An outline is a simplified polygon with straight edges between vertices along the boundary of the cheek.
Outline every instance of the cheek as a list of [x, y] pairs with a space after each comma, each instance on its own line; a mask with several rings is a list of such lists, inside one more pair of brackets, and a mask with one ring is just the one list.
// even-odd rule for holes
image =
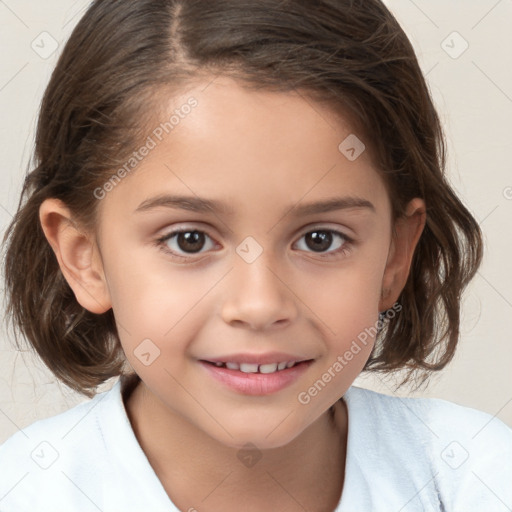
[[326, 332], [335, 338], [339, 335], [348, 336], [357, 335], [361, 330], [373, 324], [378, 317], [382, 280], [387, 254], [380, 245], [369, 250], [362, 251], [351, 261], [323, 275], [316, 275], [317, 279], [305, 279], [301, 297], [307, 297], [307, 305], [321, 321]]
[[337, 381], [344, 383], [341, 387], [345, 388], [355, 379], [364, 366], [374, 345], [378, 329], [378, 303], [374, 290], [361, 286], [345, 292], [340, 299], [336, 301], [336, 306], [329, 305], [325, 317], [325, 321], [329, 328], [325, 333], [328, 346], [328, 359], [324, 364], [340, 377]]
[[116, 266], [115, 260], [110, 262], [108, 274], [109, 288], [114, 315], [118, 326], [118, 331], [127, 356], [145, 339], [153, 340], [156, 345], [160, 347], [163, 342], [174, 337], [181, 320], [186, 317], [200, 297], [203, 292], [192, 284], [181, 272], [169, 272], [169, 267], [162, 269], [158, 265], [149, 264], [137, 256], [137, 252], [133, 251], [130, 260]]
[[319, 402], [328, 403], [334, 400], [345, 392], [362, 370], [373, 348], [378, 331], [379, 305], [382, 277], [384, 271], [387, 253], [385, 243], [359, 254], [360, 258], [354, 258], [353, 262], [330, 274], [328, 279], [317, 280], [317, 287], [312, 281], [304, 287], [303, 292], [316, 323], [317, 329], [322, 332], [326, 345], [326, 353], [316, 375], [319, 383], [311, 393], [319, 392], [324, 384], [326, 389]]
[[343, 281], [348, 285], [343, 289], [336, 289], [332, 284], [324, 295], [318, 297], [318, 308], [321, 318], [317, 325], [318, 330], [321, 330], [325, 344], [325, 351], [314, 373], [297, 395], [297, 402], [307, 408], [310, 417], [317, 417], [342, 396], [360, 374], [366, 363], [374, 346], [378, 330], [378, 303], [375, 292], [369, 285], [365, 286], [355, 277]]

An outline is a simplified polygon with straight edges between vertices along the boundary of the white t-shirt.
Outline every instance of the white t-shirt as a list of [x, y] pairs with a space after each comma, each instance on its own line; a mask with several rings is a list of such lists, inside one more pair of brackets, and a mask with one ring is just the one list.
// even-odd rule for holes
[[[335, 512], [473, 512], [506, 512], [512, 510], [512, 429], [491, 415], [439, 399], [398, 398], [352, 386], [344, 396], [348, 409], [348, 437], [345, 481], [341, 500]], [[137, 441], [126, 413], [119, 379], [112, 389], [59, 415], [39, 421], [15, 434], [0, 447], [0, 512], [6, 512], [174, 512], [178, 511], [169, 498]], [[190, 510], [203, 511], [199, 496], [198, 503], [190, 503]]]

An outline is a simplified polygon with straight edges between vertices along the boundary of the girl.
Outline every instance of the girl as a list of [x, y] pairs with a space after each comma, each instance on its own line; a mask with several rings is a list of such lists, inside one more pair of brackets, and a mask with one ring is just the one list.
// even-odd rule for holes
[[60, 415], [36, 423], [12, 436], [0, 449], [0, 511], [288, 511], [495, 511], [512, 509], [512, 431], [505, 424], [484, 413], [441, 400], [393, 397], [351, 386], [360, 372], [407, 370], [406, 380], [424, 380], [451, 361], [459, 338], [460, 296], [482, 261], [482, 237], [477, 223], [446, 182], [443, 132], [412, 47], [396, 20], [379, 0], [207, 0], [97, 0], [92, 3], [66, 45], [46, 91], [40, 113], [35, 147], [37, 166], [26, 178], [18, 213], [6, 232], [5, 277], [10, 318], [62, 382], [89, 396], [108, 378], [120, 376], [113, 388]]

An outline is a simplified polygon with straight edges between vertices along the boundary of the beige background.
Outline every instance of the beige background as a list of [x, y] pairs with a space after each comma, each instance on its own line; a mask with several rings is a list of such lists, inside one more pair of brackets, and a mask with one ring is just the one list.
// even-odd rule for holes
[[[512, 426], [512, 266], [511, 262], [512, 242], [510, 223], [512, 216], [512, 167], [510, 155], [512, 132], [512, 0], [387, 0], [388, 4], [411, 39], [427, 77], [446, 130], [450, 150], [449, 171], [452, 182], [481, 224], [486, 237], [487, 251], [483, 267], [469, 289], [464, 302], [462, 333], [458, 354], [450, 366], [433, 378], [428, 388], [412, 393], [403, 388], [398, 394], [442, 398], [488, 412]], [[46, 84], [62, 46], [87, 5], [88, 1], [50, 0], [35, 3], [28, 0], [5, 0], [0, 3], [0, 107], [0, 136], [2, 152], [0, 179], [0, 229], [2, 234], [15, 211], [22, 181], [31, 154], [37, 109]], [[17, 430], [37, 420], [60, 412], [85, 399], [62, 387], [30, 352], [16, 352], [2, 325], [0, 333], [0, 443]], [[373, 377], [359, 377], [354, 384], [393, 394], [392, 382]], [[60, 46], [49, 56], [52, 44]]]

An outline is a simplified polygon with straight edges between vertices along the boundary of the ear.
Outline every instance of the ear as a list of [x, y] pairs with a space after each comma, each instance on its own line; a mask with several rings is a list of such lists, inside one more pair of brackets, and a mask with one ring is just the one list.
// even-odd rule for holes
[[73, 291], [77, 300], [84, 308], [93, 313], [100, 314], [105, 312], [111, 308], [111, 302], [100, 256], [96, 243], [91, 236], [83, 232], [73, 219], [70, 211], [62, 201], [54, 198], [45, 200], [41, 205], [39, 211], [40, 222], [44, 233], [56, 256], [61, 270], [66, 280]]
[[426, 222], [426, 210], [424, 201], [419, 198], [415, 198], [407, 204], [405, 215], [396, 220], [393, 232], [390, 249], [383, 277], [381, 299], [379, 305], [379, 311], [384, 311], [390, 308], [395, 304], [407, 281], [409, 274], [415, 249], [422, 233]]

